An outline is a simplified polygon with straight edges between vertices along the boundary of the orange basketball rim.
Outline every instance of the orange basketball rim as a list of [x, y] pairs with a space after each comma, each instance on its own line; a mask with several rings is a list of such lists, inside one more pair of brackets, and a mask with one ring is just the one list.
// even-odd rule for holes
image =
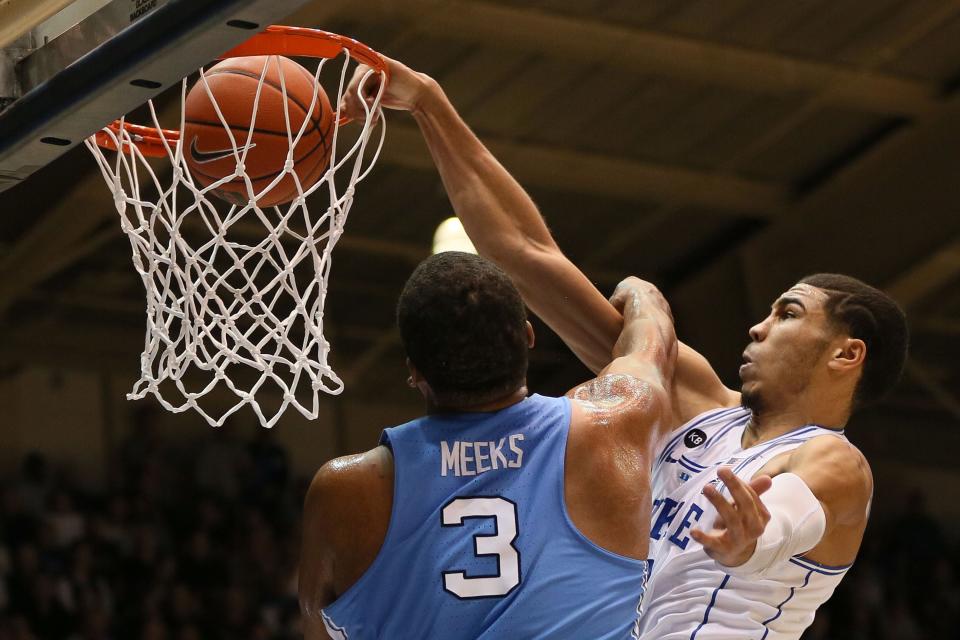
[[[274, 55], [333, 59], [345, 52], [353, 59], [389, 76], [388, 66], [383, 56], [364, 44], [346, 36], [309, 28], [274, 25], [220, 56], [218, 60], [236, 57]], [[117, 152], [120, 132], [125, 131], [142, 154], [147, 157], [167, 157], [167, 147], [176, 145], [181, 137], [181, 131], [126, 123], [118, 119], [106, 127], [117, 137], [113, 137], [103, 130], [95, 134], [97, 145]], [[343, 115], [338, 119], [341, 126], [350, 120]], [[124, 152], [131, 152], [125, 148]]]

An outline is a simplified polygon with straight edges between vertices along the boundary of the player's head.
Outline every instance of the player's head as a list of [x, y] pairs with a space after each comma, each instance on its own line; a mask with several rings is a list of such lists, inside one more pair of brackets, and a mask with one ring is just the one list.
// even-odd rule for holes
[[490, 261], [472, 254], [452, 251], [430, 256], [417, 267], [406, 283], [398, 301], [397, 320], [403, 345], [415, 375], [423, 378], [438, 405], [453, 408], [467, 408], [491, 402], [507, 396], [524, 386], [532, 334], [520, 294], [508, 276]]
[[751, 342], [744, 353], [745, 364], [741, 369], [743, 403], [760, 414], [790, 404], [800, 395], [812, 400], [845, 402], [847, 411], [878, 401], [891, 389], [900, 377], [907, 355], [908, 331], [904, 313], [888, 295], [852, 277], [836, 274], [815, 274], [802, 279], [776, 300], [768, 316], [750, 329]]

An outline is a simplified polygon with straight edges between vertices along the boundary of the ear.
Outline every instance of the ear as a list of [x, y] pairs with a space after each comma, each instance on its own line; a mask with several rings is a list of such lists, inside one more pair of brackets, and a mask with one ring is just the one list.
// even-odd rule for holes
[[526, 329], [527, 336], [528, 348], [532, 349], [535, 345], [535, 336], [534, 331], [532, 325], [529, 321], [525, 321]]
[[867, 349], [865, 344], [862, 340], [854, 338], [844, 338], [840, 343], [834, 346], [828, 366], [832, 370], [841, 373], [861, 368], [865, 360]]
[[409, 375], [406, 381], [407, 385], [412, 388], [417, 388], [419, 382], [423, 380], [422, 376], [407, 356], [405, 362]]

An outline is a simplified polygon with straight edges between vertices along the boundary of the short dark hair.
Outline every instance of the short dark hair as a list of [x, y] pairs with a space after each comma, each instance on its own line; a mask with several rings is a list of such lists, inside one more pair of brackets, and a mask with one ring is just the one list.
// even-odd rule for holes
[[907, 358], [909, 335], [905, 313], [893, 299], [883, 292], [855, 278], [841, 274], [821, 273], [805, 277], [800, 282], [823, 290], [829, 295], [825, 308], [828, 317], [832, 322], [841, 327], [853, 338], [863, 340], [867, 348], [866, 357], [861, 378], [854, 394], [854, 409], [878, 402], [894, 387], [901, 375]]
[[493, 263], [477, 255], [450, 251], [431, 256], [419, 264], [406, 283], [398, 301], [397, 320], [403, 345], [408, 358], [430, 385], [439, 402], [452, 407], [469, 407], [498, 399], [518, 389], [525, 382], [528, 360], [525, 306], [516, 287], [507, 275]]

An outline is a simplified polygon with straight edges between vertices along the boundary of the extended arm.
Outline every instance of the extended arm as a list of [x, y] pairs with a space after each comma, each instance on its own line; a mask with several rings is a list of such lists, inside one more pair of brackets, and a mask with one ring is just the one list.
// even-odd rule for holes
[[858, 549], [867, 523], [869, 507], [873, 492], [872, 472], [863, 454], [850, 443], [831, 436], [822, 436], [810, 440], [793, 451], [788, 461], [786, 472], [793, 474], [803, 482], [822, 508], [824, 520], [824, 531], [816, 545], [804, 552], [805, 557], [830, 566], [844, 565], [852, 562]]
[[[383, 102], [385, 107], [409, 110], [419, 125], [457, 215], [480, 253], [494, 261], [513, 278], [530, 308], [550, 326], [592, 371], [600, 371], [611, 362], [613, 348], [623, 328], [623, 318], [578, 268], [560, 251], [533, 201], [462, 120], [437, 83], [395, 61], [391, 61], [391, 80]], [[685, 345], [680, 345], [677, 369], [675, 420], [681, 421], [706, 409], [736, 403], [737, 396], [724, 387], [706, 360]], [[361, 109], [355, 100], [362, 71], [358, 71], [345, 98], [343, 108], [353, 115], [360, 115]], [[369, 82], [363, 89], [368, 95], [375, 87]]]
[[[711, 532], [692, 530], [691, 535], [704, 546], [705, 551], [722, 565], [727, 572], [746, 577], [763, 576], [766, 571], [800, 554], [823, 565], [838, 566], [850, 563], [858, 550], [868, 515], [868, 507], [872, 493], [872, 477], [865, 459], [852, 445], [831, 436], [823, 436], [809, 441], [791, 453], [782, 471], [771, 480], [768, 476], [757, 476], [748, 484], [735, 477], [730, 469], [722, 468], [719, 475], [730, 490], [732, 502], [725, 499], [715, 488], [708, 486], [703, 492], [719, 512]], [[762, 500], [758, 495], [767, 491]]]

